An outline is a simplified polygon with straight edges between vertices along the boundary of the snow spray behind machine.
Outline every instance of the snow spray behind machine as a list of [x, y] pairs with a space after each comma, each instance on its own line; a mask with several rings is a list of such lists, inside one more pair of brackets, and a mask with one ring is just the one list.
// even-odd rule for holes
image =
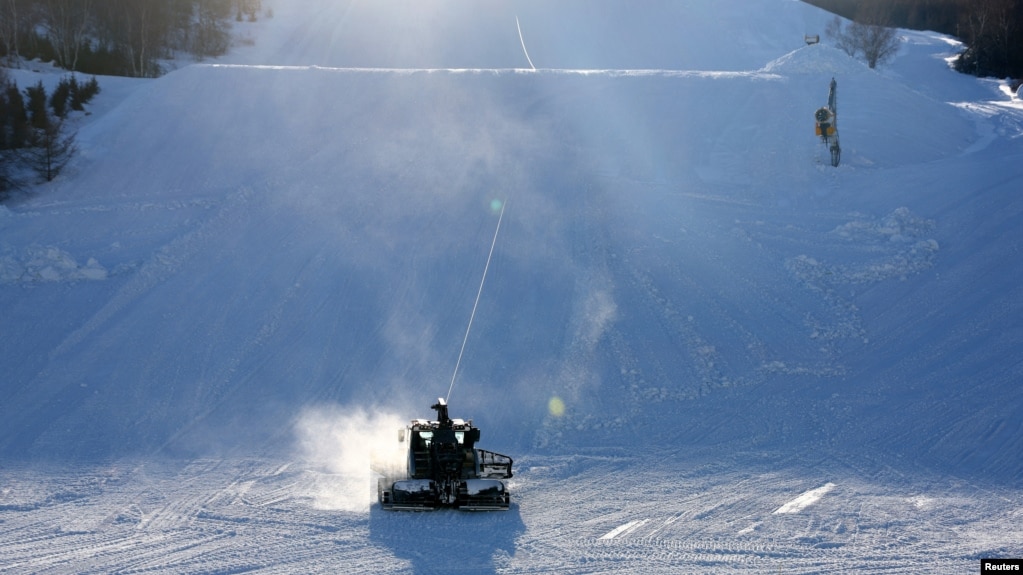
[[453, 419], [449, 417], [447, 401], [451, 393], [482, 291], [505, 209], [502, 202], [500, 214], [478, 291], [449, 387], [447, 397], [438, 399], [432, 407], [436, 412], [436, 420], [414, 419], [404, 428], [398, 430], [398, 441], [407, 445], [406, 473], [401, 477], [381, 477], [378, 481], [378, 501], [384, 509], [422, 511], [446, 507], [469, 511], [508, 510], [510, 503], [510, 494], [504, 480], [512, 477], [512, 457], [476, 448], [475, 444], [480, 438], [480, 429], [473, 426], [472, 420]]

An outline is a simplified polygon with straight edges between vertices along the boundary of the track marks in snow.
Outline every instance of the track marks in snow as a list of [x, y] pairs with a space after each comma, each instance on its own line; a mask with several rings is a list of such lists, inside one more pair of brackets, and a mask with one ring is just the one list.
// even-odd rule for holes
[[[374, 506], [365, 513], [318, 510], [306, 496], [309, 471], [287, 461], [202, 459], [184, 462], [115, 463], [105, 467], [50, 469], [5, 469], [0, 486], [0, 545], [5, 551], [0, 573], [40, 572], [53, 575], [77, 573], [334, 573], [338, 572], [415, 573], [471, 572], [490, 573], [663, 573], [725, 571], [730, 573], [907, 572], [926, 564], [938, 572], [965, 572], [975, 567], [974, 556], [1019, 554], [1020, 494], [869, 472], [872, 468], [801, 453], [790, 456], [760, 452], [745, 459], [716, 452], [632, 453], [609, 450], [586, 455], [522, 457], [513, 487], [513, 509], [500, 514], [432, 513], [387, 513]], [[799, 508], [799, 513], [773, 513], [781, 507]], [[821, 498], [841, 485], [841, 497]], [[825, 484], [821, 473], [835, 479]]]
[[[1012, 532], [996, 536], [988, 527], [1018, 516], [1019, 496], [995, 498], [925, 482], [915, 486], [904, 477], [875, 473], [805, 453], [776, 459], [767, 466], [750, 461], [723, 461], [707, 454], [685, 453], [662, 457], [649, 453], [639, 462], [609, 450], [604, 457], [594, 455], [544, 459], [543, 466], [532, 468], [523, 460], [516, 493], [529, 529], [519, 540], [519, 549], [525, 551], [515, 566], [544, 564], [551, 570], [570, 573], [633, 572], [654, 573], [724, 571], [739, 573], [876, 572], [902, 572], [933, 564], [938, 571], [959, 572], [973, 567], [971, 557], [986, 550], [1012, 554]], [[822, 473], [835, 479], [823, 482]], [[591, 499], [589, 492], [602, 494]]]
[[365, 522], [347, 522], [349, 533], [338, 533], [338, 524], [345, 521], [344, 514], [321, 513], [304, 504], [295, 487], [301, 480], [302, 471], [289, 471], [279, 462], [203, 459], [180, 465], [153, 463], [142, 465], [116, 464], [104, 469], [68, 469], [64, 474], [28, 469], [7, 472], [0, 507], [4, 561], [0, 573], [130, 573], [239, 572], [301, 565], [294, 572], [320, 573], [331, 568], [330, 553], [339, 544], [355, 549], [367, 547], [355, 539], [360, 532], [365, 540]]

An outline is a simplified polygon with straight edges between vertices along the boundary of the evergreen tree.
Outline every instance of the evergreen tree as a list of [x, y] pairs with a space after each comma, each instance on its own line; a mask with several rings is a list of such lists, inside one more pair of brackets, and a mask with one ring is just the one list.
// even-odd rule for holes
[[50, 107], [57, 118], [65, 118], [68, 112], [68, 107], [73, 85], [77, 85], [75, 79], [72, 75], [69, 80], [67, 77], [61, 79], [51, 95], [49, 99]]
[[9, 83], [4, 90], [4, 99], [5, 111], [4, 116], [5, 126], [5, 138], [3, 149], [17, 149], [25, 146], [29, 136], [30, 127], [24, 97], [15, 83]]
[[0, 67], [0, 151], [8, 148], [7, 143], [9, 139], [10, 123], [10, 106], [7, 100], [7, 88], [9, 84], [6, 69]]
[[[78, 110], [100, 90], [96, 77], [81, 85], [74, 76], [63, 78], [49, 98], [41, 81], [22, 91], [0, 73], [0, 202], [6, 197], [12, 187], [16, 187], [18, 178], [27, 170], [34, 171], [42, 180], [49, 181], [55, 178], [68, 163], [77, 149], [75, 133], [67, 131], [64, 119], [71, 108]], [[54, 116], [50, 117], [49, 108], [53, 108]]]
[[46, 129], [50, 124], [50, 119], [47, 107], [47, 94], [41, 80], [36, 85], [25, 88], [25, 95], [27, 98], [27, 103], [26, 107], [30, 126], [35, 129]]
[[45, 128], [32, 130], [29, 142], [29, 146], [22, 151], [22, 155], [28, 168], [32, 169], [42, 180], [51, 181], [57, 176], [70, 160], [77, 148], [75, 142], [76, 136], [75, 132], [65, 133], [63, 120], [49, 122]]
[[69, 103], [72, 110], [79, 111], [84, 111], [84, 105], [100, 92], [100, 88], [96, 77], [94, 76], [87, 82], [80, 84], [72, 78]]
[[15, 183], [10, 175], [10, 163], [7, 157], [11, 152], [0, 150], [0, 202], [3, 202], [8, 196], [11, 189], [15, 187]]

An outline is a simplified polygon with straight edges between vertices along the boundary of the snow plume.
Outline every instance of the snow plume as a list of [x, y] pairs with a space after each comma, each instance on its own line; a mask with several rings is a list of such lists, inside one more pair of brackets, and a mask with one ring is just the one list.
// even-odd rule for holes
[[404, 471], [404, 453], [398, 440], [398, 430], [405, 426], [407, 420], [394, 414], [360, 407], [329, 406], [306, 409], [296, 423], [296, 434], [302, 459], [308, 463], [311, 480], [307, 487], [316, 508], [352, 511], [366, 511], [375, 494], [377, 475]]
[[588, 293], [584, 302], [583, 316], [576, 334], [577, 340], [583, 343], [588, 351], [592, 351], [607, 330], [617, 317], [617, 306], [609, 290], [596, 289]]

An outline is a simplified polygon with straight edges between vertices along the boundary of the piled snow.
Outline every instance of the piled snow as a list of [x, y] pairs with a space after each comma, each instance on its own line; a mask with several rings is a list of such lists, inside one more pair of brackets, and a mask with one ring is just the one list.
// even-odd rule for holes
[[87, 280], [101, 280], [107, 278], [107, 270], [94, 258], [88, 258], [85, 264], [79, 264], [71, 254], [55, 246], [30, 245], [24, 249], [23, 253], [15, 253], [10, 249], [0, 249], [0, 283], [27, 283]]
[[816, 44], [803, 47], [788, 53], [770, 62], [763, 68], [764, 72], [777, 74], [792, 75], [812, 74], [819, 77], [829, 75], [847, 77], [862, 74], [869, 70], [863, 62], [852, 57], [837, 48], [821, 44]]

